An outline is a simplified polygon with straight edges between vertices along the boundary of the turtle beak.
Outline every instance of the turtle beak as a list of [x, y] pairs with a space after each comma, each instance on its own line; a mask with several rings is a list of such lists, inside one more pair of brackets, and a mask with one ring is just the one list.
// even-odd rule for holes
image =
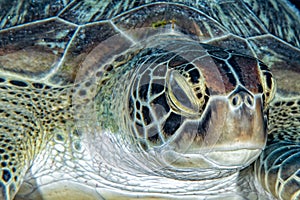
[[[257, 158], [265, 146], [267, 137], [267, 123], [263, 111], [263, 103], [261, 94], [254, 95], [246, 90], [235, 89], [228, 97], [212, 97], [207, 108], [203, 114], [200, 120], [185, 123], [183, 130], [179, 136], [173, 141], [171, 145], [176, 148], [174, 150], [181, 155], [181, 159], [177, 159], [174, 164], [184, 166], [186, 162], [192, 163], [196, 166], [201, 167], [214, 167], [221, 168], [243, 167], [248, 165]], [[194, 160], [189, 160], [192, 156]]]
[[[212, 115], [211, 120], [211, 125], [208, 129], [208, 135], [214, 133], [219, 133], [219, 138], [215, 145], [220, 146], [226, 146], [236, 148], [248, 148], [263, 149], [265, 145], [266, 141], [267, 133], [267, 122], [263, 112], [263, 103], [261, 94], [253, 95], [246, 90], [235, 90], [230, 94], [228, 98], [224, 100], [220, 100], [216, 99], [214, 103], [211, 104], [211, 113]], [[212, 146], [214, 143], [208, 142], [208, 146]], [[214, 120], [215, 116], [219, 120], [217, 121]]]

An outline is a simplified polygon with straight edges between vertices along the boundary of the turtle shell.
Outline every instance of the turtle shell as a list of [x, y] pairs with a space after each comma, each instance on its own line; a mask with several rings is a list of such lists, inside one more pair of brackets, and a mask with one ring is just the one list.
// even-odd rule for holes
[[[76, 78], [81, 76], [93, 68], [98, 67], [103, 63], [152, 35], [173, 32], [185, 35], [200, 42], [235, 50], [241, 53], [251, 55], [260, 59], [270, 67], [277, 81], [278, 91], [285, 95], [298, 94], [300, 90], [299, 70], [300, 60], [300, 43], [299, 38], [300, 26], [299, 13], [295, 10], [291, 13], [291, 5], [284, 1], [225, 1], [221, 3], [210, 1], [153, 2], [135, 1], [131, 3], [119, 1], [70, 1], [35, 1], [29, 2], [9, 1], [1, 1], [0, 5], [2, 9], [0, 28], [0, 70], [4, 73], [12, 73], [28, 79], [41, 79], [50, 84], [61, 85], [74, 83]], [[273, 14], [280, 11], [281, 16]]]

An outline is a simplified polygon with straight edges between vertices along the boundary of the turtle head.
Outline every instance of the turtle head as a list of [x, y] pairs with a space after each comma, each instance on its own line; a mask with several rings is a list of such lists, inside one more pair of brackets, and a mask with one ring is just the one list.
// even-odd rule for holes
[[151, 47], [147, 47], [138, 55], [138, 59], [133, 64], [136, 70], [131, 79], [130, 87], [128, 88], [126, 109], [129, 117], [126, 123], [129, 131], [134, 137], [143, 151], [156, 156], [157, 160], [169, 166], [184, 168], [239, 168], [247, 166], [257, 158], [265, 146], [267, 134], [267, 125], [266, 112], [268, 104], [272, 99], [274, 94], [275, 83], [267, 67], [262, 63], [254, 58], [211, 46], [184, 40], [174, 40]]
[[262, 95], [258, 94], [254, 95], [249, 91], [241, 87], [237, 87], [228, 96], [210, 96], [206, 106], [199, 118], [190, 119], [185, 117], [181, 121], [178, 135], [168, 144], [163, 151], [163, 158], [169, 163], [178, 167], [187, 167], [216, 168], [239, 168], [247, 166], [257, 158], [265, 146], [266, 140], [266, 136], [267, 120], [263, 110], [263, 104]]

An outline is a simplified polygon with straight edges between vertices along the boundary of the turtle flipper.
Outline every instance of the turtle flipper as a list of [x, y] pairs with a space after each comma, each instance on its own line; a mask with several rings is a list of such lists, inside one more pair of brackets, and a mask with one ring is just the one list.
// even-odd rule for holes
[[28, 170], [36, 152], [40, 146], [42, 131], [41, 124], [37, 114], [35, 106], [32, 102], [30, 93], [28, 91], [28, 83], [14, 80], [6, 80], [5, 82], [1, 79], [2, 83], [0, 85], [0, 199], [4, 199], [6, 200], [13, 199], [17, 192], [21, 184], [26, 171]]
[[300, 199], [300, 97], [295, 99], [287, 99], [279, 100], [273, 103], [270, 108], [269, 125], [269, 135], [267, 145], [259, 159], [257, 160], [255, 169], [258, 179], [264, 188], [276, 197], [280, 199]]
[[[26, 136], [30, 130], [26, 130], [26, 128], [18, 126], [19, 123], [26, 122], [26, 119], [21, 119], [24, 121], [19, 121], [14, 109], [4, 106], [2, 100], [1, 102], [0, 113], [1, 117], [0, 124], [0, 172], [0, 199], [8, 200], [13, 199], [18, 190], [23, 178], [23, 177], [29, 166], [29, 162], [28, 158], [31, 157], [27, 154], [31, 151], [26, 144], [29, 142]], [[27, 120], [32, 120], [29, 116]]]

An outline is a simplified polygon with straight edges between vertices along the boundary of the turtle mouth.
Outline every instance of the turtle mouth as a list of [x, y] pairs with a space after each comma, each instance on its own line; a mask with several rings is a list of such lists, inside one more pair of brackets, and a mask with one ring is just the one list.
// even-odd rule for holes
[[226, 150], [218, 149], [220, 150], [215, 149], [208, 151], [202, 150], [202, 149], [198, 152], [192, 152], [180, 153], [172, 151], [168, 151], [163, 153], [163, 158], [166, 163], [170, 164], [175, 167], [182, 168], [199, 168], [206, 169], [204, 168], [211, 169], [226, 169], [243, 168], [248, 166], [258, 158], [263, 149], [258, 147], [251, 147], [247, 148], [235, 148]]
[[262, 149], [238, 149], [238, 150], [218, 151], [214, 151], [210, 152], [205, 155], [207, 162], [211, 163], [214, 165], [218, 166], [218, 168], [224, 168], [222, 167], [229, 168], [237, 168], [241, 167], [242, 168], [249, 165], [253, 162], [255, 161], [262, 151]]

